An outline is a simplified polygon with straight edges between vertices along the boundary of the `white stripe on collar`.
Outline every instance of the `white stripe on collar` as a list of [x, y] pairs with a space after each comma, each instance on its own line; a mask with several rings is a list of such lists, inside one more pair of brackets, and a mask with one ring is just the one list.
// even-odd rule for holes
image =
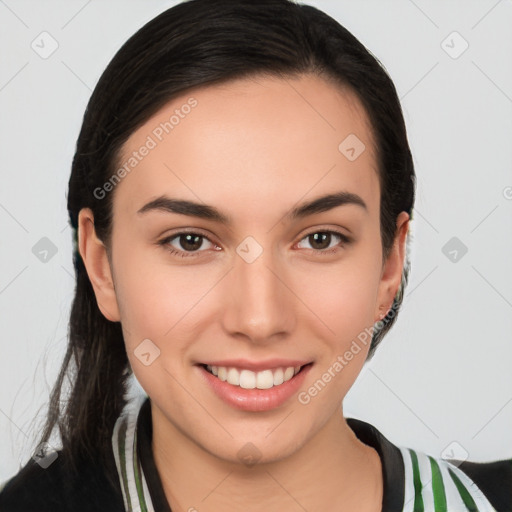
[[[154, 512], [154, 508], [152, 502], [143, 470], [134, 447], [136, 442], [137, 430], [137, 421], [140, 409], [147, 397], [146, 395], [141, 394], [130, 399], [117, 420], [114, 427], [112, 439], [113, 450], [122, 492], [126, 512]], [[137, 488], [137, 480], [135, 472], [135, 467], [137, 467], [140, 476], [139, 485], [139, 491]]]
[[[431, 462], [428, 454], [408, 448], [399, 446], [404, 463], [405, 476], [404, 489], [404, 506], [402, 512], [412, 512], [414, 508], [414, 501], [416, 493], [414, 482], [413, 456], [417, 459], [421, 488], [420, 492], [425, 512], [435, 511], [434, 502], [434, 493]], [[476, 484], [460, 469], [454, 464], [444, 459], [432, 457], [439, 468], [446, 500], [446, 510], [453, 512], [467, 512], [468, 510], [462, 499], [459, 491], [450, 473], [454, 474], [459, 479], [474, 502], [479, 512], [497, 512]]]

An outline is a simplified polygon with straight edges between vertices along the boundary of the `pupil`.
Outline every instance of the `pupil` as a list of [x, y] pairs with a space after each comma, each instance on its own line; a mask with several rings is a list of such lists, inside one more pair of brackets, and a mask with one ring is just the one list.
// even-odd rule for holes
[[[327, 248], [330, 244], [330, 240], [331, 234], [329, 233], [315, 233], [311, 235], [310, 236], [310, 243], [313, 248], [318, 249], [323, 249]], [[321, 246], [322, 247], [315, 246], [315, 244], [320, 244]]]
[[189, 250], [196, 250], [200, 248], [202, 244], [201, 236], [192, 234], [180, 235], [180, 244], [184, 249]]

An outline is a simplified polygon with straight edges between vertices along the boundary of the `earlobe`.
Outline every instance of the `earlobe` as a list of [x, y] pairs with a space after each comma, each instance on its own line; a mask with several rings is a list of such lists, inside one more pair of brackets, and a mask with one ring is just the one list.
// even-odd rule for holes
[[103, 315], [109, 320], [115, 322], [120, 320], [120, 315], [114, 285], [112, 274], [105, 245], [96, 235], [93, 212], [88, 208], [84, 208], [79, 212], [78, 223], [78, 247], [95, 294], [98, 306]]
[[383, 266], [376, 306], [375, 317], [375, 321], [380, 320], [385, 317], [392, 305], [400, 285], [405, 261], [407, 236], [409, 227], [409, 214], [406, 212], [401, 212], [397, 218], [396, 225], [395, 239], [387, 259]]

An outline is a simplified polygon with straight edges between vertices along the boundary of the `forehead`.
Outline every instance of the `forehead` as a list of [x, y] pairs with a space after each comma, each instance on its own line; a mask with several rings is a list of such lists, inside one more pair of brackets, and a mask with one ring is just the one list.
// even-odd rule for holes
[[346, 190], [361, 195], [370, 209], [378, 208], [378, 176], [370, 127], [364, 110], [353, 93], [316, 76], [307, 75], [297, 78], [255, 77], [192, 89], [169, 102], [131, 135], [123, 147], [118, 164], [129, 171], [115, 189], [114, 209], [130, 215], [149, 200], [164, 195], [205, 202], [226, 210], [230, 208], [251, 214], [253, 219], [263, 220], [264, 213], [284, 204], [291, 206], [300, 200], [311, 198], [334, 191]]

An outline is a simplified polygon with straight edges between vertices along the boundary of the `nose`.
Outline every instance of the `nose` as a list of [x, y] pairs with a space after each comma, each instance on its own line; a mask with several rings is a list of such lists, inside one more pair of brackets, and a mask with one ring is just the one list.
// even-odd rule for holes
[[226, 286], [223, 313], [223, 326], [230, 335], [246, 339], [254, 343], [272, 343], [280, 338], [284, 338], [292, 332], [295, 326], [296, 318], [295, 311], [296, 301], [287, 281], [286, 268], [272, 259], [272, 251], [267, 249], [252, 261], [237, 254], [234, 258], [234, 266], [228, 276]]

